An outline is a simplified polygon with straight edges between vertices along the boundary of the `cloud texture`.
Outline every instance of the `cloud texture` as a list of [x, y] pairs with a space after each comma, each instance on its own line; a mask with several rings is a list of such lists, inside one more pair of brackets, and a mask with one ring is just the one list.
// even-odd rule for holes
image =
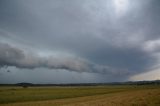
[[[14, 66], [18, 68], [22, 68], [31, 69], [40, 68], [57, 69], [64, 69], [69, 71], [82, 72], [98, 73], [111, 74], [115, 74], [119, 73], [115, 71], [118, 71], [107, 66], [104, 66], [92, 63], [84, 59], [76, 57], [77, 56], [67, 55], [54, 55], [46, 57], [41, 56], [37, 54], [29, 53], [26, 52], [18, 48], [11, 46], [10, 45], [1, 43], [0, 46], [0, 65], [1, 67], [5, 67]], [[124, 72], [127, 74], [129, 74], [130, 73]]]
[[[148, 73], [159, 69], [160, 53], [159, 54], [160, 38], [160, 33], [159, 26], [160, 28], [159, 0], [110, 0], [72, 0], [68, 1], [60, 0], [46, 0], [48, 1], [40, 0], [20, 0], [22, 1], [17, 0], [11, 1], [1, 0], [0, 3], [0, 63], [2, 76], [1, 79], [2, 82], [8, 82], [4, 80], [6, 75], [2, 68], [7, 66], [11, 70], [14, 66], [15, 68], [13, 73], [16, 72], [16, 76], [25, 76], [22, 74], [27, 72], [23, 70], [30, 70], [28, 73], [32, 73], [30, 71], [39, 69], [44, 71], [47, 70], [51, 70], [45, 72], [55, 75], [55, 74], [60, 75], [56, 78], [63, 76], [68, 78], [74, 73], [73, 77], [78, 79], [77, 82], [81, 81], [81, 75], [86, 76], [82, 82], [88, 81], [91, 78], [90, 83], [94, 80], [90, 76], [94, 76], [95, 80], [94, 81], [100, 82], [111, 81], [125, 81], [135, 78], [136, 75]], [[42, 72], [36, 71], [39, 76], [43, 76]], [[20, 75], [16, 70], [22, 69], [22, 71]], [[61, 74], [56, 74], [56, 70], [60, 70]], [[66, 77], [63, 73], [67, 72]], [[28, 79], [34, 79], [33, 77]], [[152, 72], [151, 76], [153, 76]]]

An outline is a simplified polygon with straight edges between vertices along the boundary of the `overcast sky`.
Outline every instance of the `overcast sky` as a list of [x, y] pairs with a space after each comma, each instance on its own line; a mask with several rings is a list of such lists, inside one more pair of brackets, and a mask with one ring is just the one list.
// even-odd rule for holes
[[153, 80], [160, 79], [160, 5], [160, 0], [0, 0], [0, 83], [16, 83], [20, 82], [43, 83], [87, 83], [120, 81], [143, 80]]

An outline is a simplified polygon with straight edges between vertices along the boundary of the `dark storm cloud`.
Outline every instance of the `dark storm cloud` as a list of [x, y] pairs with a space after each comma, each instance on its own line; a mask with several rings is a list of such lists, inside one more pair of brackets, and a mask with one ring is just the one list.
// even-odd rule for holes
[[138, 49], [134, 48], [130, 49], [132, 48], [124, 49], [120, 49], [112, 47], [112, 48], [101, 49], [97, 50], [100, 52], [96, 52], [93, 54], [91, 54], [86, 57], [90, 58], [92, 61], [96, 61], [97, 63], [106, 64], [112, 67], [118, 67], [119, 69], [123, 69], [127, 68], [127, 69], [136, 73], [143, 72], [143, 71], [147, 71], [150, 67], [156, 63], [156, 59], [152, 56], [150, 55], [152, 54], [147, 53], [144, 51], [137, 48]]
[[[18, 68], [27, 68], [31, 69], [41, 67], [53, 68], [58, 69], [66, 69], [70, 70], [81, 71], [86, 70], [85, 67], [85, 62], [79, 59], [66, 57], [50, 57], [44, 58], [39, 56], [35, 54], [27, 53], [22, 50], [15, 47], [13, 47], [7, 44], [0, 43], [0, 64], [2, 67], [5, 66], [16, 66]], [[83, 67], [85, 68], [82, 68]]]
[[32, 53], [30, 56], [26, 56], [22, 50], [11, 46], [7, 44], [0, 43], [0, 52], [1, 50], [0, 55], [0, 65], [1, 67], [6, 66], [16, 66], [22, 68], [24, 67], [25, 69], [25, 67], [32, 68], [36, 66], [41, 62], [39, 60], [34, 57], [33, 59], [32, 56], [33, 58]]
[[[22, 68], [31, 69], [40, 68], [42, 67], [52, 69], [65, 69], [69, 71], [84, 72], [96, 73], [100, 73], [116, 75], [121, 75], [119, 74], [123, 72], [117, 72], [118, 70], [113, 69], [107, 66], [104, 66], [92, 63], [84, 59], [73, 56], [62, 56], [60, 55], [55, 57], [55, 56], [42, 57], [37, 55], [37, 54], [26, 53], [25, 51], [15, 47], [13, 47], [7, 44], [0, 43], [0, 66], [3, 67], [10, 66], [14, 66], [18, 68]], [[129, 74], [128, 72], [124, 70], [123, 74]]]
[[[123, 80], [135, 74], [150, 71], [154, 66], [158, 64], [159, 57], [160, 33], [159, 26], [160, 28], [160, 17], [159, 13], [160, 9], [158, 0], [123, 0], [123, 2], [120, 0], [73, 0], [68, 1], [58, 0], [49, 0], [45, 1], [41, 0], [36, 1], [28, 0], [16, 0], [12, 1], [4, 0], [0, 0], [0, 43], [1, 47], [0, 56], [1, 54], [0, 61], [1, 66], [15, 66], [19, 68], [36, 68], [42, 67], [58, 69], [67, 69], [68, 71], [104, 73], [112, 75], [122, 75]], [[25, 48], [29, 48], [34, 53], [26, 53]], [[54, 52], [58, 52], [59, 55], [53, 56]], [[44, 54], [42, 56], [37, 54]]]

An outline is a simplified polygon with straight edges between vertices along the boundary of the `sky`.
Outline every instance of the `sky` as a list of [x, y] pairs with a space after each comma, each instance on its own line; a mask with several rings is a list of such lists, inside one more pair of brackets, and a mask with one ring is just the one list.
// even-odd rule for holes
[[155, 80], [160, 79], [160, 11], [160, 0], [0, 0], [0, 83], [17, 83], [21, 82], [40, 83], [96, 83], [111, 82], [128, 81], [151, 80]]

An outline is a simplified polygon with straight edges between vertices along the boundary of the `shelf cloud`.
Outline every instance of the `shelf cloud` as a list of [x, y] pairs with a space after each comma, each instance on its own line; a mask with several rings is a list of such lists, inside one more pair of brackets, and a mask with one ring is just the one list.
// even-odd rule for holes
[[[17, 0], [11, 1], [1, 0], [0, 3], [0, 73], [0, 83], [11, 83], [12, 81], [7, 80], [6, 77], [15, 78], [15, 82], [21, 81], [25, 75], [35, 74], [26, 78], [26, 81], [34, 81], [34, 75], [43, 76], [45, 71], [46, 74], [55, 76], [54, 78], [50, 77], [46, 80], [49, 82], [55, 81], [60, 83], [63, 82], [86, 82], [84, 81], [93, 82], [121, 81], [136, 80], [137, 76], [147, 73], [147, 75], [151, 75], [152, 79], [154, 74], [157, 80], [156, 72], [149, 74], [152, 70], [159, 70], [160, 51], [160, 29], [159, 31], [160, 24], [160, 16], [159, 12], [160, 8], [159, 6], [160, 2], [157, 0], [115, 0], [109, 1], [111, 0], [69, 0], [71, 1], [55, 0], [33, 0], [22, 1]], [[36, 83], [41, 83], [42, 79], [38, 77], [39, 81]], [[8, 74], [4, 67], [10, 70]], [[73, 77], [75, 80], [69, 79]], [[145, 79], [144, 77], [138, 79]]]
[[[69, 71], [82, 72], [96, 73], [111, 74], [115, 75], [118, 74], [117, 70], [111, 68], [111, 67], [95, 64], [88, 61], [84, 59], [76, 57], [76, 56], [67, 55], [63, 55], [43, 57], [37, 54], [30, 53], [26, 52], [23, 50], [12, 46], [8, 44], [0, 43], [0, 66], [3, 67], [7, 67], [12, 66], [23, 69], [29, 69], [42, 68], [40, 67], [51, 69], [64, 69]], [[124, 70], [126, 74], [130, 74], [128, 73]]]

